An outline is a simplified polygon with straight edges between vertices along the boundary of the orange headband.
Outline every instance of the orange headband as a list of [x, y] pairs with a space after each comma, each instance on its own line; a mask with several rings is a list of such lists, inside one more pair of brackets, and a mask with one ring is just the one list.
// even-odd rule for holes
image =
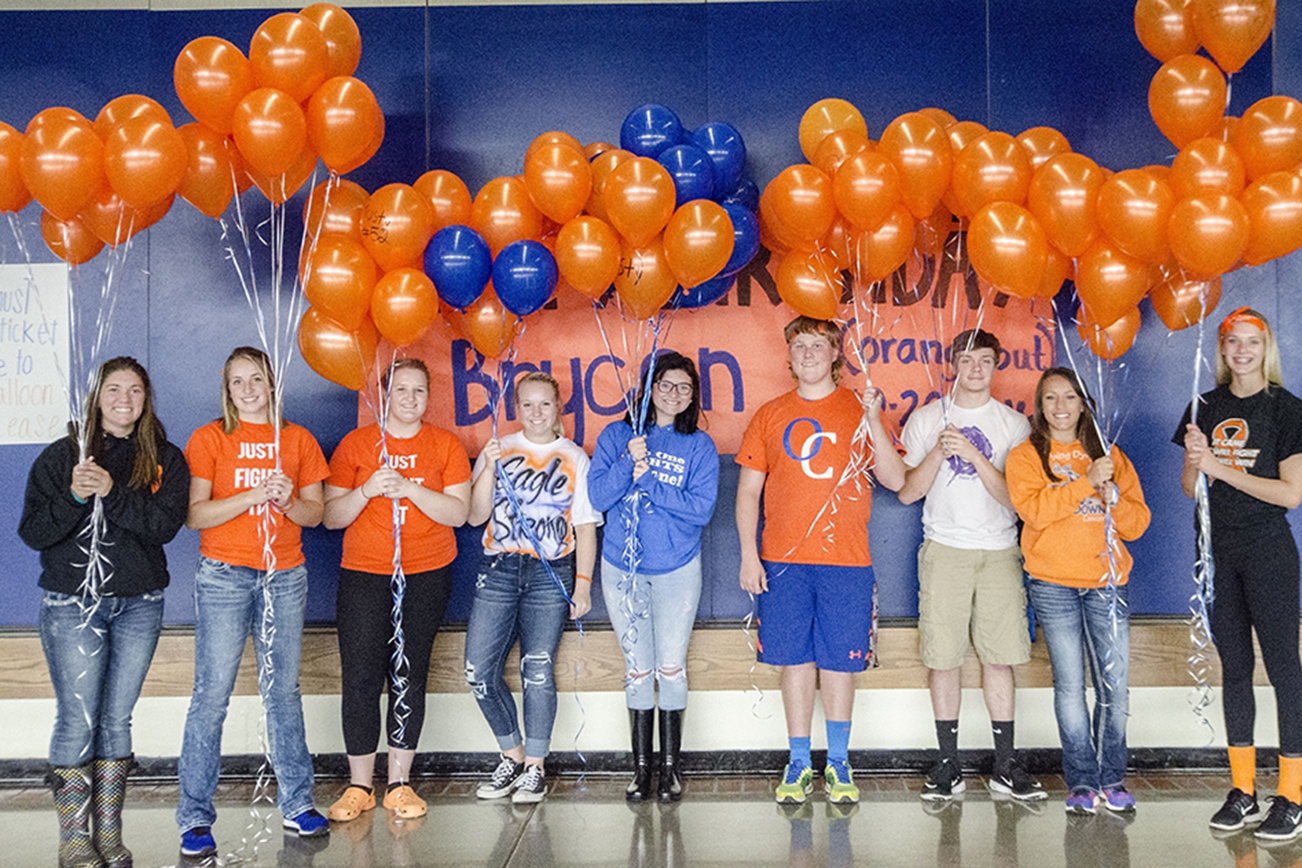
[[1219, 327], [1219, 335], [1222, 337], [1238, 323], [1248, 323], [1263, 332], [1267, 330], [1266, 323], [1246, 306], [1237, 309], [1228, 315]]

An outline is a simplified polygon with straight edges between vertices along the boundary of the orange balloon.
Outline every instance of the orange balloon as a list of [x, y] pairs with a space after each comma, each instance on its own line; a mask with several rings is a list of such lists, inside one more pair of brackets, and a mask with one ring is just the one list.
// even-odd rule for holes
[[537, 239], [541, 236], [543, 216], [531, 200], [525, 182], [517, 177], [499, 177], [490, 181], [481, 188], [472, 203], [470, 224], [487, 242], [494, 257], [503, 248], [516, 240]]
[[766, 187], [766, 192], [770, 195], [774, 214], [794, 236], [804, 242], [811, 243], [826, 234], [836, 214], [836, 205], [831, 182], [827, 175], [812, 165], [798, 164], [785, 168]]
[[836, 171], [832, 181], [833, 199], [841, 214], [859, 230], [875, 230], [891, 215], [901, 197], [902, 186], [896, 166], [882, 154], [866, 150], [847, 157]]
[[169, 195], [136, 212], [133, 234], [137, 233], [152, 226], [162, 219], [169, 211], [175, 200], [175, 193]]
[[617, 148], [612, 148], [604, 151], [591, 160], [592, 189], [584, 211], [609, 223], [609, 216], [607, 212], [604, 197], [605, 183], [610, 173], [621, 164], [633, 158], [632, 152]]
[[461, 316], [461, 323], [472, 346], [485, 358], [499, 358], [507, 352], [518, 333], [520, 321], [514, 314], [506, 310], [497, 297], [490, 280], [481, 297], [465, 309]]
[[919, 113], [906, 113], [895, 119], [882, 134], [878, 149], [892, 160], [900, 172], [903, 187], [902, 198], [915, 218], [924, 220], [931, 215], [950, 183], [953, 158], [947, 135], [933, 119]]
[[96, 133], [106, 142], [114, 129], [126, 121], [138, 117], [147, 117], [172, 127], [172, 119], [166, 110], [156, 101], [149, 97], [137, 94], [127, 94], [113, 99], [102, 108], [96, 118], [93, 125]]
[[450, 225], [467, 225], [471, 218], [472, 199], [467, 186], [456, 174], [446, 170], [432, 170], [423, 174], [412, 186], [426, 197], [434, 210], [434, 232]]
[[1155, 285], [1150, 291], [1149, 297], [1154, 310], [1165, 325], [1173, 332], [1197, 324], [1218, 305], [1222, 290], [1222, 281], [1219, 276], [1208, 281], [1190, 280], [1176, 273], [1169, 276]]
[[1232, 143], [1235, 139], [1236, 132], [1239, 122], [1239, 118], [1229, 115], [1225, 115], [1221, 120], [1217, 127], [1213, 129], [1209, 137]]
[[946, 110], [935, 107], [919, 108], [919, 113], [931, 118], [939, 124], [944, 130], [959, 122], [956, 117]]
[[314, 308], [308, 308], [300, 321], [298, 333], [298, 344], [305, 362], [322, 377], [348, 389], [359, 390], [365, 388], [369, 375], [375, 364], [375, 356], [379, 335], [375, 325], [367, 318], [356, 331], [347, 330]]
[[1034, 297], [1047, 298], [1054, 298], [1061, 289], [1063, 284], [1071, 275], [1073, 265], [1072, 261], [1050, 245], [1048, 249], [1048, 256], [1044, 273], [1040, 286]]
[[1075, 279], [1078, 295], [1088, 314], [1090, 321], [1104, 328], [1110, 326], [1141, 301], [1158, 276], [1154, 266], [1117, 249], [1105, 240], [1099, 240], [1078, 258]]
[[144, 228], [145, 219], [143, 215], [124, 203], [118, 194], [107, 185], [80, 210], [77, 220], [102, 243], [114, 248], [127, 240]]
[[884, 279], [905, 263], [913, 249], [915, 222], [908, 209], [901, 204], [896, 206], [877, 229], [855, 233], [852, 242], [853, 261], [851, 267], [857, 284], [867, 285]]
[[1075, 153], [1063, 153], [1050, 159], [1035, 172], [1029, 187], [1027, 207], [1039, 221], [1050, 243], [1068, 257], [1078, 257], [1088, 248], [1098, 234], [1096, 202], [1099, 192], [1105, 181], [1103, 173], [1094, 161], [1083, 155]]
[[1193, 25], [1198, 39], [1225, 72], [1232, 74], [1239, 71], [1264, 43], [1274, 26], [1276, 9], [1275, 0], [1192, 0]]
[[548, 131], [537, 136], [530, 144], [526, 150], [526, 157], [536, 149], [544, 146], [560, 144], [584, 153], [584, 147], [576, 137], [562, 131]]
[[339, 165], [336, 174], [342, 175], [348, 173], [366, 163], [376, 154], [384, 141], [385, 131], [385, 120], [382, 112], [377, 112], [374, 116], [373, 138], [364, 150], [354, 159]]
[[1133, 307], [1106, 328], [1100, 327], [1090, 322], [1087, 315], [1078, 324], [1078, 333], [1093, 354], [1108, 361], [1117, 359], [1131, 348], [1140, 326], [1141, 316], [1138, 307]]
[[833, 133], [845, 131], [857, 132], [867, 140], [868, 131], [862, 115], [856, 107], [846, 100], [835, 98], [826, 98], [813, 103], [805, 112], [799, 124], [799, 139], [802, 152], [808, 162], [815, 162], [814, 157], [820, 145], [827, 136]]
[[779, 295], [797, 314], [818, 319], [829, 320], [836, 317], [843, 288], [840, 274], [832, 258], [820, 252], [797, 251], [783, 257], [776, 272], [775, 281]]
[[827, 255], [833, 262], [838, 271], [850, 269], [854, 259], [851, 249], [852, 245], [852, 238], [858, 231], [844, 217], [838, 216], [825, 236], [815, 247]]
[[1169, 182], [1177, 200], [1198, 197], [1221, 195], [1236, 197], [1243, 192], [1246, 183], [1244, 165], [1237, 152], [1229, 145], [1221, 140], [1210, 138], [1201, 138], [1187, 144], [1173, 160]]
[[171, 124], [148, 115], [142, 115], [124, 121], [112, 129], [104, 149], [104, 169], [108, 182], [127, 204], [135, 208], [143, 208], [175, 192], [185, 179], [189, 166], [185, 141]]
[[353, 75], [359, 63], [362, 49], [360, 31], [352, 17], [343, 9], [336, 5], [327, 3], [317, 3], [302, 9], [299, 14], [311, 22], [322, 34], [326, 42], [328, 53], [327, 57], [326, 78]]
[[304, 236], [309, 240], [318, 235], [341, 235], [361, 245], [361, 229], [362, 213], [369, 199], [369, 193], [361, 186], [351, 181], [339, 179], [321, 182], [312, 190], [304, 204], [303, 216]]
[[620, 240], [615, 230], [602, 220], [589, 216], [580, 216], [566, 223], [557, 234], [554, 253], [560, 276], [578, 291], [598, 300], [613, 283], [620, 268]]
[[304, 295], [310, 304], [349, 331], [357, 329], [367, 315], [373, 291], [377, 281], [377, 266], [363, 245], [343, 235], [326, 235], [318, 238], [300, 266]]
[[94, 257], [103, 248], [104, 243], [98, 238], [77, 218], [65, 221], [60, 220], [48, 211], [43, 211], [41, 219], [41, 234], [48, 248], [57, 256], [72, 266], [77, 266]]
[[1166, 261], [1171, 253], [1166, 229], [1176, 200], [1170, 186], [1147, 169], [1133, 169], [1120, 172], [1105, 181], [1099, 189], [1097, 201], [1097, 222], [1109, 241], [1123, 252], [1155, 265]]
[[773, 194], [768, 186], [761, 194], [758, 218], [760, 226], [761, 244], [771, 251], [782, 253], [793, 250], [802, 250], [807, 252], [813, 249], [813, 243], [801, 237], [786, 225], [776, 214], [773, 202]]
[[1178, 148], [1182, 148], [1193, 140], [1207, 136], [1215, 130], [1225, 112], [1227, 101], [1227, 86], [1223, 75], [1211, 61], [1194, 54], [1176, 56], [1162, 65], [1150, 83], [1148, 98], [1150, 113], [1162, 133]]
[[1033, 297], [1040, 288], [1048, 257], [1048, 241], [1038, 221], [1027, 209], [1009, 202], [995, 202], [984, 207], [972, 217], [967, 236], [968, 252], [971, 263], [977, 274], [1001, 291], [1024, 298]]
[[329, 59], [329, 49], [322, 31], [311, 21], [298, 13], [286, 12], [271, 16], [258, 27], [251, 41], [248, 55], [256, 87], [276, 89], [289, 94], [297, 104], [305, 102], [326, 79]]
[[[979, 123], [971, 121], [962, 121], [953, 124], [945, 128], [945, 132], [950, 142], [952, 155], [957, 155], [969, 144], [981, 136], [989, 132], [988, 128]], [[951, 183], [942, 196], [942, 201], [946, 209], [951, 213], [966, 217], [970, 215], [959, 203], [955, 195], [951, 177]]]
[[1247, 211], [1237, 199], [1222, 195], [1181, 200], [1173, 209], [1168, 228], [1172, 252], [1181, 266], [1191, 275], [1210, 278], [1231, 270], [1246, 249], [1250, 228]]
[[373, 93], [363, 82], [353, 77], [339, 76], [327, 80], [317, 88], [308, 101], [305, 116], [309, 141], [331, 173], [341, 174], [360, 165], [357, 161], [369, 148], [375, 137], [377, 126], [382, 113]]
[[849, 156], [872, 150], [872, 144], [865, 135], [856, 130], [843, 130], [829, 133], [818, 146], [812, 164], [831, 177]]
[[10, 125], [0, 122], [0, 211], [8, 211], [17, 212], [26, 206], [32, 198], [22, 178], [21, 161], [24, 136]]
[[235, 191], [235, 181], [230, 154], [231, 147], [226, 137], [199, 123], [185, 124], [177, 130], [186, 152], [187, 172], [176, 193], [205, 215], [215, 219], [224, 213]]
[[177, 95], [187, 110], [200, 122], [224, 135], [230, 135], [233, 130], [233, 118], [237, 105], [253, 88], [253, 73], [249, 62], [239, 48], [228, 41], [214, 36], [203, 36], [191, 41], [179, 54], [174, 66], [173, 82]]
[[1254, 266], [1289, 254], [1302, 247], [1302, 176], [1295, 172], [1274, 172], [1252, 182], [1240, 199], [1248, 216], [1250, 228], [1248, 244], [1242, 255], [1244, 262]]
[[951, 183], [954, 196], [963, 214], [974, 214], [987, 204], [998, 201], [1010, 202], [1019, 205], [1025, 202], [1032, 175], [1030, 160], [1022, 146], [1009, 134], [997, 131], [986, 133], [976, 138], [954, 157]]
[[1143, 47], [1160, 62], [1165, 62], [1181, 54], [1192, 54], [1198, 50], [1200, 42], [1195, 30], [1190, 0], [1137, 0], [1134, 12], [1134, 21], [1136, 33]]
[[954, 228], [954, 215], [943, 203], [938, 205], [931, 216], [915, 223], [914, 247], [924, 256], [933, 258], [942, 254]]
[[707, 199], [696, 199], [688, 202], [678, 209], [667, 224], [662, 240], [667, 263], [678, 282], [686, 289], [692, 288], [718, 275], [728, 263], [733, 251], [735, 240], [734, 227], [728, 213], [721, 205]]
[[278, 175], [268, 176], [251, 167], [247, 167], [246, 174], [268, 200], [275, 205], [280, 205], [292, 198], [307, 181], [315, 169], [317, 157], [310, 146], [304, 146], [294, 161], [286, 171]]
[[1026, 153], [1033, 172], [1054, 157], [1071, 151], [1071, 145], [1065, 136], [1055, 128], [1041, 126], [1028, 129], [1017, 136], [1017, 140]]
[[34, 118], [23, 141], [20, 168], [23, 181], [33, 198], [56, 217], [66, 221], [76, 216], [77, 211], [104, 185], [104, 147], [88, 120], [66, 109], [57, 108], [44, 110]]
[[532, 201], [544, 215], [559, 223], [567, 222], [580, 214], [589, 198], [592, 187], [592, 172], [588, 161], [581, 149], [561, 142], [536, 144], [527, 154], [524, 161], [525, 183]]
[[261, 88], [248, 93], [237, 105], [233, 118], [233, 138], [242, 155], [251, 168], [267, 176], [277, 176], [286, 172], [293, 164], [308, 143], [306, 118], [297, 101], [286, 92], [269, 88]]
[[669, 172], [655, 160], [645, 157], [633, 157], [620, 163], [606, 177], [603, 193], [606, 212], [613, 227], [635, 248], [647, 246], [661, 232], [674, 212], [676, 199], [675, 186]]
[[399, 268], [385, 274], [376, 282], [370, 304], [371, 317], [381, 335], [397, 346], [406, 346], [416, 341], [437, 322], [439, 314], [437, 293], [432, 282], [422, 271], [412, 268]]
[[596, 141], [583, 146], [583, 152], [590, 162], [594, 160], [599, 155], [608, 151], [615, 150], [619, 147], [611, 142]]
[[1252, 181], [1272, 172], [1295, 170], [1302, 161], [1302, 102], [1287, 96], [1270, 96], [1255, 103], [1246, 111], [1234, 129], [1231, 139], [1244, 164], [1248, 179]]
[[433, 209], [426, 197], [408, 184], [389, 184], [372, 193], [361, 215], [362, 243], [380, 268], [385, 271], [422, 262], [424, 250], [433, 234]]
[[621, 257], [619, 271], [614, 281], [615, 287], [626, 315], [636, 320], [649, 319], [655, 316], [672, 296], [679, 283], [669, 266], [662, 241], [657, 237], [646, 245], [637, 248], [626, 238], [621, 245]]

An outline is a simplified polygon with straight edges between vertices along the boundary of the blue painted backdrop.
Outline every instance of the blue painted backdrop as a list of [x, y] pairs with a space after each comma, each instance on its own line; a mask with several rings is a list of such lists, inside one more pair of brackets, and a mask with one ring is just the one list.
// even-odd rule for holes
[[[741, 129], [749, 149], [748, 171], [761, 185], [801, 158], [796, 135], [800, 114], [820, 97], [843, 96], [861, 108], [874, 138], [895, 116], [930, 104], [1011, 134], [1039, 124], [1059, 128], [1078, 150], [1114, 170], [1170, 161], [1173, 151], [1147, 115], [1146, 87], [1159, 65], [1137, 42], [1128, 0], [987, 0], [879, 0], [875, 2], [707, 3], [643, 6], [368, 8], [352, 10], [365, 44], [358, 76], [372, 86], [386, 115], [387, 137], [376, 158], [351, 176], [369, 189], [443, 167], [459, 174], [474, 191], [494, 176], [519, 173], [524, 147], [540, 132], [561, 128], [584, 141], [617, 140], [619, 124], [630, 108], [651, 101], [674, 107], [688, 126], [724, 119]], [[180, 201], [166, 218], [139, 239], [117, 283], [118, 305], [111, 352], [137, 355], [154, 375], [161, 415], [176, 443], [217, 414], [221, 364], [230, 347], [258, 339], [241, 288], [224, 256], [218, 225]], [[190, 39], [212, 33], [245, 47], [266, 11], [210, 10], [199, 12], [0, 12], [0, 119], [21, 129], [42, 108], [66, 104], [93, 118], [105, 101], [123, 93], [142, 92], [164, 103], [178, 124], [191, 120], [174, 95], [170, 76], [175, 56]], [[1138, 343], [1111, 377], [1108, 403], [1121, 445], [1137, 462], [1155, 518], [1138, 544], [1131, 601], [1135, 613], [1181, 613], [1191, 591], [1192, 509], [1178, 490], [1180, 451], [1168, 441], [1190, 393], [1195, 335], [1169, 335], [1149, 310]], [[919, 511], [883, 493], [876, 501], [871, 531], [884, 616], [916, 615], [914, 555], [920, 534]], [[1273, 318], [1282, 339], [1287, 383], [1302, 380], [1297, 294], [1302, 263], [1298, 255], [1227, 277], [1225, 305], [1253, 304]], [[1271, 92], [1302, 96], [1302, 4], [1280, 4], [1275, 37], [1232, 81], [1232, 115]], [[707, 578], [701, 617], [741, 618], [750, 604], [736, 586], [737, 541], [732, 524], [733, 464], [726, 460], [716, 521], [706, 530]], [[355, 421], [356, 396], [319, 378], [299, 362], [289, 372], [287, 413], [314, 432], [328, 454]], [[37, 558], [10, 532], [0, 539], [3, 596], [0, 626], [32, 625], [38, 608]], [[312, 585], [309, 620], [332, 621], [340, 535], [317, 529], [305, 533]], [[169, 623], [190, 623], [197, 535], [185, 530], [169, 548], [173, 577], [166, 608]], [[0, 446], [0, 526], [17, 527], [27, 470], [38, 448]], [[451, 618], [465, 618], [477, 535], [465, 531]], [[37, 205], [19, 215], [37, 260], [52, 260], [39, 242]], [[99, 291], [97, 260], [78, 277], [85, 296]], [[21, 261], [8, 229], [0, 231], [0, 258]], [[254, 216], [264, 215], [265, 203], [252, 193], [244, 201]], [[302, 231], [291, 214], [289, 238]]]

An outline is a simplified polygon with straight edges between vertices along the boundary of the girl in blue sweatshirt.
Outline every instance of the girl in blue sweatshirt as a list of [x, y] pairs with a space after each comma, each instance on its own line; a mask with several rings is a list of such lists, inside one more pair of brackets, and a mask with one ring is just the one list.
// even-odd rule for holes
[[691, 359], [672, 351], [655, 358], [650, 390], [651, 403], [639, 433], [632, 420], [645, 404], [640, 394], [625, 420], [609, 425], [598, 438], [589, 475], [589, 495], [594, 508], [607, 512], [602, 553], [601, 583], [607, 608], [626, 663], [626, 700], [630, 710], [635, 776], [625, 792], [631, 802], [646, 799], [651, 795], [651, 746], [657, 682], [660, 690], [660, 774], [657, 793], [661, 801], [678, 801], [682, 790], [678, 769], [682, 712], [687, 701], [686, 654], [701, 592], [701, 531], [713, 514], [718, 484], [718, 452], [710, 436], [697, 428], [700, 415], [699, 376]]

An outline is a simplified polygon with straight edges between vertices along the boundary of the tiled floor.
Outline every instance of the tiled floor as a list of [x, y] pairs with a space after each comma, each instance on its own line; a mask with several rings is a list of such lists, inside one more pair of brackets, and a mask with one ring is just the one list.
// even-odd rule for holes
[[[1029, 805], [993, 798], [981, 779], [969, 775], [962, 800], [936, 806], [916, 798], [922, 781], [917, 777], [861, 776], [862, 804], [847, 809], [831, 806], [818, 793], [803, 807], [779, 807], [772, 802], [772, 781], [758, 777], [692, 778], [682, 803], [630, 805], [623, 800], [623, 779], [595, 778], [554, 780], [546, 802], [529, 808], [475, 800], [471, 780], [418, 781], [417, 790], [431, 804], [427, 817], [399, 822], [379, 808], [348, 824], [334, 824], [330, 838], [309, 841], [281, 834], [279, 813], [265, 807], [255, 816], [249, 785], [222, 785], [216, 834], [223, 856], [207, 865], [344, 866], [367, 868], [373, 866], [724, 865], [1045, 866], [1235, 866], [1241, 868], [1302, 865], [1302, 841], [1270, 848], [1258, 845], [1250, 832], [1215, 838], [1205, 825], [1229, 786], [1223, 775], [1153, 774], [1127, 780], [1140, 804], [1135, 816], [1066, 817], [1061, 779], [1044, 778], [1051, 799]], [[0, 866], [35, 866], [53, 864], [58, 830], [48, 791], [0, 789]], [[173, 820], [176, 786], [132, 784], [125, 821], [127, 843], [136, 853], [136, 866], [171, 866], [179, 863], [178, 840]], [[323, 808], [339, 793], [340, 783], [318, 784], [317, 799]]]

